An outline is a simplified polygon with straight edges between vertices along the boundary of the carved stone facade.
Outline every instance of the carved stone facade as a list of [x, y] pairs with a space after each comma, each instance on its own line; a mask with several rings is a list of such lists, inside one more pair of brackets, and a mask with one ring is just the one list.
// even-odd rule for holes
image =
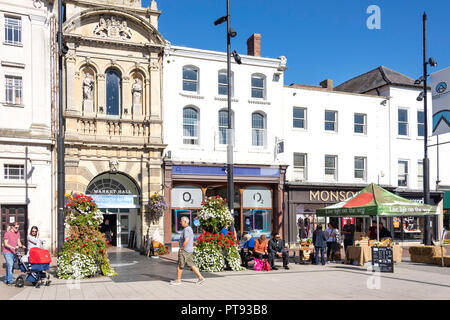
[[107, 173], [114, 179], [115, 174], [124, 175], [132, 181], [139, 191], [139, 202], [131, 213], [129, 229], [136, 232], [136, 247], [140, 248], [146, 235], [151, 234], [157, 226], [163, 233], [162, 220], [156, 225], [149, 225], [145, 218], [146, 205], [152, 193], [162, 191], [162, 154], [165, 147], [163, 143], [161, 105], [161, 66], [163, 53], [166, 42], [157, 30], [159, 14], [154, 0], [149, 8], [141, 8], [140, 1], [130, 0], [94, 0], [88, 1], [66, 0], [66, 19], [63, 26], [64, 38], [69, 51], [65, 58], [65, 104], [66, 182], [66, 192], [86, 192], [90, 183], [98, 176]]

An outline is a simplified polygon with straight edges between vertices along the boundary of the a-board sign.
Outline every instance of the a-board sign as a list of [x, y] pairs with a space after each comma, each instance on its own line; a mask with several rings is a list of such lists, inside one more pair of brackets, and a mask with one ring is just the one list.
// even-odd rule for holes
[[372, 269], [373, 271], [384, 272], [388, 272], [393, 273], [394, 271], [393, 248], [391, 247], [372, 247]]

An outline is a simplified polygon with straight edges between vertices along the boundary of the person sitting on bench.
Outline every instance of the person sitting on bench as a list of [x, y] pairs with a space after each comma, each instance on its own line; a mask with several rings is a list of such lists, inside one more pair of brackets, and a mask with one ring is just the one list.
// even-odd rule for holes
[[278, 257], [283, 259], [283, 265], [284, 269], [288, 270], [289, 269], [288, 264], [288, 251], [285, 245], [285, 241], [281, 239], [280, 234], [275, 232], [272, 238], [269, 242], [268, 247], [269, 257], [269, 261], [270, 265], [273, 270], [277, 270], [278, 269], [274, 264], [274, 259]]
[[244, 238], [245, 241], [241, 249], [241, 257], [242, 263], [245, 268], [248, 268], [248, 262], [252, 260], [253, 259], [253, 255], [255, 243], [255, 239], [249, 234], [245, 234], [243, 238]]

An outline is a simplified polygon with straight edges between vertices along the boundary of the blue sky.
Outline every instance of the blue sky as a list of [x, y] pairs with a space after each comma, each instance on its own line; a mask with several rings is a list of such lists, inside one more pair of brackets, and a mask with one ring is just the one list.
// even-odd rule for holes
[[[262, 34], [261, 47], [261, 56], [275, 58], [283, 55], [287, 57], [288, 69], [285, 73], [285, 84], [296, 83], [315, 85], [327, 78], [333, 79], [335, 86], [353, 77], [383, 65], [416, 79], [423, 73], [422, 56], [422, 15], [425, 10], [427, 14], [428, 56], [434, 57], [439, 64], [429, 71], [433, 72], [450, 66], [450, 0], [370, 0], [321, 1], [291, 0], [278, 1], [260, 0], [230, 0], [231, 22], [238, 35], [232, 39], [232, 48], [243, 54], [247, 54], [246, 41], [251, 34], [258, 33]], [[226, 51], [226, 25], [214, 26], [213, 22], [219, 17], [226, 14], [226, 0], [157, 0], [158, 9], [162, 11], [159, 22], [159, 30], [163, 36], [173, 44], [209, 50]], [[365, 24], [370, 15], [366, 11], [370, 5], [377, 5], [381, 12], [381, 29], [369, 30]], [[142, 0], [142, 7], [148, 6], [151, 0]]]

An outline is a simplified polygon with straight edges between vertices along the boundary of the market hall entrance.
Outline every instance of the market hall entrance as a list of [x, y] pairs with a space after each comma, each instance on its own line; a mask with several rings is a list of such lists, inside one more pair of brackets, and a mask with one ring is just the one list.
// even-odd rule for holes
[[124, 174], [107, 172], [98, 176], [91, 181], [85, 193], [92, 197], [103, 214], [105, 220], [100, 228], [104, 230], [105, 221], [108, 220], [112, 235], [111, 244], [118, 247], [127, 247], [134, 248], [136, 243], [138, 229], [140, 204], [140, 192], [134, 181]]

